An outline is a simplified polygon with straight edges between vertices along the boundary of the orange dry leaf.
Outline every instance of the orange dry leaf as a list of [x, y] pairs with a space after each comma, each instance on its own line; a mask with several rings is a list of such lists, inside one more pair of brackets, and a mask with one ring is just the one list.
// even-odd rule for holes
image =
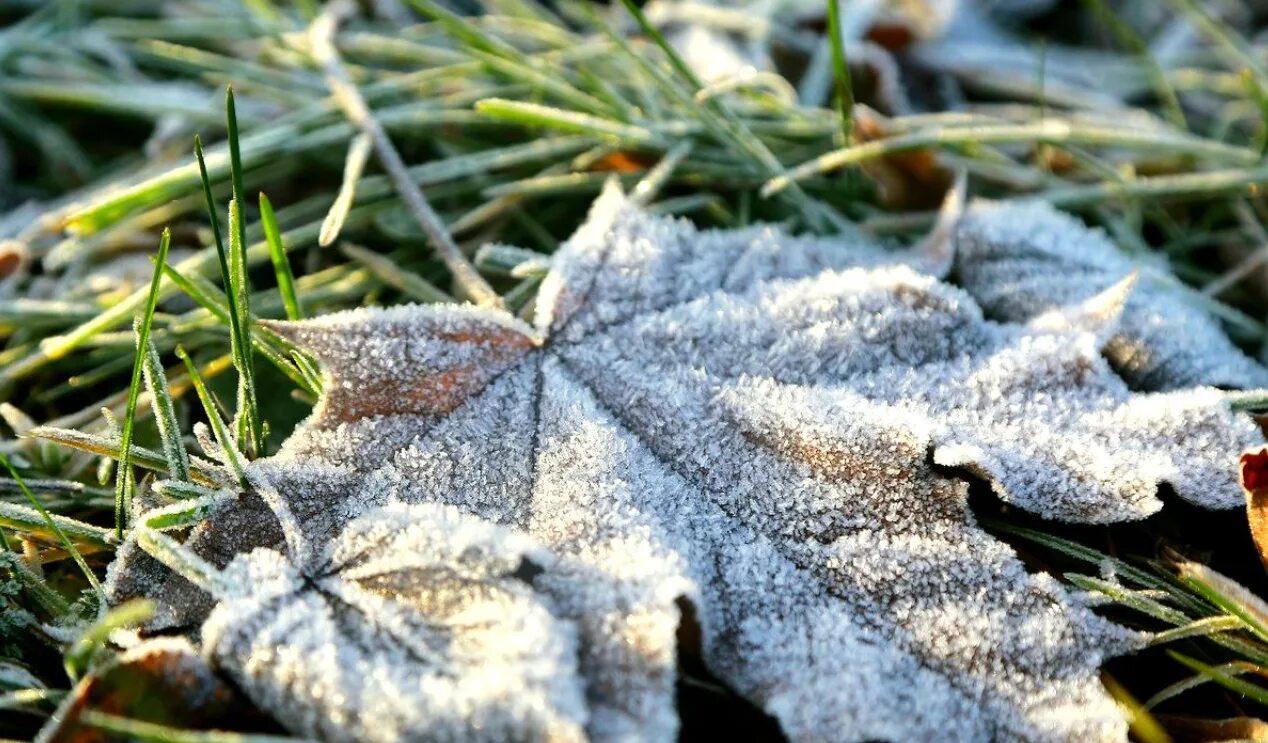
[[592, 172], [634, 173], [645, 171], [657, 162], [657, 158], [647, 153], [643, 153], [624, 151], [616, 151], [604, 156], [590, 165], [588, 170]]
[[[882, 205], [897, 209], [926, 209], [935, 207], [941, 202], [951, 185], [955, 175], [938, 160], [937, 154], [928, 148], [912, 151], [896, 153], [864, 161], [861, 168], [878, 184]], [[855, 145], [884, 139], [892, 135], [887, 120], [875, 112], [863, 107], [856, 107], [853, 131]]]
[[1259, 450], [1245, 453], [1241, 458], [1241, 482], [1246, 495], [1247, 515], [1251, 533], [1262, 561], [1268, 568], [1268, 446]]

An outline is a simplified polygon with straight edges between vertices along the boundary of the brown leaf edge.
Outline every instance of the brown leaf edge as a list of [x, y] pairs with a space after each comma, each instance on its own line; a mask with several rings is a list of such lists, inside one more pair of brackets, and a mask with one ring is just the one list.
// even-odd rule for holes
[[1242, 487], [1245, 493], [1247, 518], [1251, 534], [1262, 563], [1268, 570], [1268, 447], [1263, 447], [1257, 450], [1247, 451], [1240, 457], [1240, 474]]

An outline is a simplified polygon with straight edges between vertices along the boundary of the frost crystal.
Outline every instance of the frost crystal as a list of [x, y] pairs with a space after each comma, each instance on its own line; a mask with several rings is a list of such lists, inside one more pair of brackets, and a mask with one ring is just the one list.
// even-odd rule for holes
[[503, 740], [582, 741], [585, 710], [581, 680], [576, 670], [576, 631], [571, 622], [553, 616], [549, 599], [533, 590], [528, 560], [550, 558], [528, 539], [447, 507], [432, 504], [379, 508], [351, 521], [328, 547], [292, 562], [274, 550], [260, 549], [234, 559], [224, 574], [238, 589], [219, 603], [202, 629], [207, 652], [225, 668], [254, 700], [294, 730], [326, 740], [359, 742]]
[[[1253, 425], [1227, 411], [1216, 389], [1134, 394], [1101, 357], [1105, 297], [1070, 313], [1078, 322], [997, 323], [985, 319], [970, 296], [929, 276], [949, 263], [945, 250], [886, 251], [874, 245], [789, 237], [770, 227], [700, 233], [686, 223], [642, 215], [609, 190], [557, 258], [542, 288], [534, 326], [479, 308], [430, 306], [358, 311], [273, 327], [320, 358], [327, 376], [325, 399], [278, 455], [251, 465], [255, 501], [278, 511], [287, 554], [259, 550], [231, 563], [243, 593], [222, 603], [204, 630], [216, 656], [256, 699], [299, 732], [335, 739], [372, 735], [367, 719], [403, 734], [424, 718], [394, 704], [407, 697], [444, 736], [487, 714], [488, 738], [533, 738], [574, 725], [596, 741], [673, 739], [678, 600], [694, 605], [707, 666], [730, 686], [774, 715], [793, 740], [1124, 740], [1127, 724], [1097, 680], [1101, 661], [1134, 646], [1137, 638], [1093, 614], [1046, 575], [1029, 575], [1011, 550], [977, 527], [967, 505], [967, 482], [933, 467], [952, 466], [986, 479], [1003, 499], [1046, 516], [1092, 522], [1139, 518], [1157, 509], [1160, 482], [1194, 503], [1227, 508], [1240, 503], [1235, 454], [1260, 438]], [[219, 555], [246, 551], [264, 532], [240, 533], [252, 501], [246, 496], [193, 533], [197, 549]], [[525, 535], [549, 551], [530, 586], [507, 577], [525, 548], [507, 534]], [[498, 530], [445, 510], [411, 511], [400, 504], [444, 504], [498, 525]], [[428, 661], [404, 663], [406, 649], [438, 634], [452, 645], [425, 643]], [[492, 625], [459, 623], [443, 598], [490, 620]], [[389, 590], [376, 594], [362, 577], [383, 574]], [[499, 685], [474, 690], [492, 667]], [[316, 548], [342, 532], [329, 557]], [[482, 545], [469, 560], [462, 544]]]
[[[1137, 267], [1103, 235], [1040, 201], [1006, 204], [979, 204], [972, 207], [958, 228], [956, 275], [959, 282], [992, 317], [1018, 322], [1080, 302], [1122, 279]], [[1230, 388], [1268, 388], [1268, 370], [1248, 358], [1229, 341], [1214, 318], [1185, 299], [1181, 292], [1165, 285], [1158, 275], [1146, 272], [1126, 303], [1118, 329], [1104, 351], [1130, 385], [1142, 390], [1173, 390], [1202, 385]]]

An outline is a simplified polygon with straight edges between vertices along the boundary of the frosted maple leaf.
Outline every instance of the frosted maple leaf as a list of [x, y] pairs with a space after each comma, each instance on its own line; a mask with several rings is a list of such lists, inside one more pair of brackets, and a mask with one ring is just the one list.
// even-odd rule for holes
[[[956, 281], [971, 294], [989, 315], [1008, 321], [1025, 321], [1058, 308], [1081, 302], [1112, 285], [1137, 267], [1103, 235], [1042, 202], [1018, 202], [1003, 204], [982, 203], [971, 207], [957, 229]], [[1147, 270], [1127, 301], [1116, 330], [1104, 351], [1126, 380], [1140, 390], [1170, 390], [1202, 385], [1240, 389], [1268, 387], [1268, 369], [1251, 360], [1231, 343], [1215, 319], [1154, 273]]]
[[[1214, 388], [1144, 395], [1130, 391], [1099, 354], [1112, 318], [1103, 296], [1027, 326], [988, 322], [970, 296], [924, 273], [946, 270], [946, 252], [890, 252], [875, 245], [790, 237], [771, 227], [700, 233], [686, 223], [643, 215], [609, 190], [576, 235], [560, 250], [539, 297], [533, 326], [499, 312], [456, 305], [365, 309], [274, 327], [321, 359], [327, 377], [319, 407], [276, 456], [250, 465], [286, 515], [280, 528], [255, 491], [195, 530], [188, 544], [218, 561], [284, 535], [291, 546], [266, 558], [236, 558], [245, 597], [228, 602], [203, 632], [218, 639], [246, 602], [319, 601], [307, 588], [314, 545], [333, 539], [367, 507], [443, 503], [532, 538], [552, 555], [551, 568], [531, 579], [531, 592], [577, 642], [575, 664], [585, 697], [584, 734], [595, 740], [665, 740], [677, 729], [674, 694], [679, 599], [690, 601], [701, 628], [704, 659], [714, 674], [777, 718], [792, 739], [1123, 740], [1127, 726], [1096, 677], [1103, 659], [1134, 647], [1139, 638], [1094, 615], [1046, 575], [1029, 575], [1010, 548], [977, 527], [967, 505], [967, 481], [934, 468], [937, 464], [980, 475], [1006, 501], [1046, 516], [1092, 523], [1137, 518], [1157, 510], [1161, 482], [1196, 504], [1230, 508], [1242, 502], [1234, 466], [1236, 453], [1260, 438], [1251, 423], [1231, 414]], [[331, 621], [329, 634], [271, 632], [261, 641], [258, 627], [304, 627], [322, 608], [309, 602], [309, 614], [266, 615], [227, 642], [214, 638], [217, 656], [259, 703], [304, 734], [339, 738], [337, 725], [411, 724], [407, 708], [346, 704], [365, 690], [329, 695], [320, 675], [340, 667], [323, 661], [302, 684], [279, 659], [353, 653], [383, 662], [399, 654], [358, 644], [362, 633], [397, 642], [354, 621]], [[187, 601], [181, 583], [125, 564], [112, 567], [112, 586], [141, 585], [170, 605]], [[369, 660], [365, 668], [402, 684], [391, 667]], [[397, 593], [403, 603], [428, 587], [412, 584]], [[520, 737], [550, 737], [539, 723]]]

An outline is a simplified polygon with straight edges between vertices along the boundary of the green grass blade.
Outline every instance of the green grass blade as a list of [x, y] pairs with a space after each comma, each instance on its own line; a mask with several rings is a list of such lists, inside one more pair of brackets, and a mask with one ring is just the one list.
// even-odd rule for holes
[[827, 31], [831, 48], [837, 106], [840, 117], [843, 142], [847, 145], [852, 142], [854, 94], [852, 82], [842, 36], [840, 20], [840, 0], [826, 0], [827, 6], [828, 27]]
[[[226, 121], [228, 144], [230, 156], [230, 166], [232, 197], [240, 206], [245, 204], [244, 171], [242, 163], [235, 99], [232, 86], [228, 86], [226, 90], [225, 104], [226, 108]], [[235, 231], [240, 244], [246, 245], [245, 224], [239, 224], [236, 229], [230, 223], [231, 242]]]
[[96, 526], [63, 516], [49, 513], [38, 501], [33, 501], [38, 507], [33, 509], [20, 505], [0, 501], [0, 525], [16, 530], [56, 539], [59, 528], [64, 535], [97, 547], [108, 548], [118, 544], [111, 529]]
[[526, 126], [540, 126], [571, 133], [579, 133], [602, 137], [618, 144], [629, 144], [641, 146], [656, 147], [663, 139], [649, 129], [587, 114], [535, 103], [494, 98], [489, 98], [476, 103], [475, 110], [489, 117]]
[[172, 398], [169, 392], [167, 378], [157, 349], [151, 339], [144, 349], [144, 360], [143, 375], [147, 390], [150, 394], [153, 413], [159, 432], [163, 452], [167, 460], [169, 473], [172, 478], [184, 481], [190, 480], [190, 469], [188, 455], [184, 447]]
[[453, 298], [422, 277], [404, 268], [388, 257], [350, 243], [343, 243], [340, 247], [341, 252], [360, 263], [384, 283], [419, 301], [430, 303], [454, 302]]
[[1243, 586], [1202, 564], [1193, 562], [1183, 562], [1178, 565], [1180, 580], [1215, 606], [1241, 621], [1243, 625], [1262, 641], [1268, 641], [1268, 606]]
[[[7, 571], [10, 576], [19, 583], [31, 600], [35, 602], [38, 610], [53, 616], [59, 616], [69, 611], [71, 607], [70, 603], [56, 591], [49, 587], [43, 579], [32, 571], [22, 557], [12, 552], [0, 553], [0, 570]], [[0, 690], [7, 686], [0, 682]]]
[[251, 734], [217, 731], [186, 730], [119, 716], [89, 709], [81, 713], [80, 720], [87, 726], [118, 736], [122, 739], [152, 743], [296, 743], [296, 738], [258, 734]]
[[[194, 149], [199, 171], [205, 199], [208, 218], [212, 231], [224, 285], [228, 287], [230, 274], [227, 254], [220, 227], [220, 222], [211, 186], [200, 136], [196, 134], [194, 138]], [[232, 318], [230, 323], [237, 323]], [[236, 333], [236, 324], [233, 331]]]
[[184, 348], [177, 346], [176, 355], [185, 365], [191, 381], [204, 408], [213, 433], [225, 456], [228, 465], [238, 483], [243, 487], [248, 487], [245, 475], [245, 465], [236, 443], [232, 438], [211, 396], [201, 375]]
[[[117, 461], [121, 459], [119, 440], [80, 431], [50, 426], [42, 426], [31, 430], [28, 435], [76, 450], [113, 459]], [[159, 452], [132, 444], [129, 448], [129, 460], [133, 465], [155, 472], [166, 472], [167, 463], [163, 455]], [[191, 477], [197, 482], [214, 483], [221, 479], [206, 462], [191, 457]]]
[[116, 476], [115, 530], [117, 538], [122, 538], [133, 487], [133, 474], [129, 463], [137, 403], [145, 361], [144, 349], [148, 348], [153, 316], [156, 310], [163, 272], [161, 266], [166, 263], [171, 241], [170, 230], [165, 229], [161, 237], [148, 299], [141, 316], [141, 320], [136, 332], [138, 350], [136, 355], [122, 427], [120, 450], [121, 454]]
[[647, 206], [658, 194], [684, 160], [689, 156], [693, 146], [692, 140], [684, 140], [673, 147], [635, 186], [630, 193], [630, 201], [640, 206]]
[[658, 28], [648, 20], [640, 7], [631, 0], [620, 0], [626, 9], [634, 18], [642, 31], [646, 35], [665, 53], [666, 57], [677, 74], [692, 86], [692, 92], [697, 91], [704, 87], [702, 82], [668, 42]]
[[230, 279], [229, 292], [230, 306], [239, 319], [237, 337], [231, 340], [231, 350], [239, 377], [237, 409], [238, 438], [247, 452], [259, 452], [262, 448], [261, 428], [257, 406], [254, 373], [254, 355], [251, 347], [249, 287], [246, 270], [245, 244], [240, 238], [244, 233], [240, 203], [235, 198], [229, 204], [230, 228], [230, 246], [229, 251]]
[[[36, 496], [26, 487], [23, 479], [6, 455], [0, 451], [0, 461], [21, 489], [26, 497], [38, 513], [49, 530], [54, 534], [82, 572], [98, 598], [98, 608], [104, 611], [106, 604], [104, 592], [100, 583], [80, 552], [64, 531], [60, 522], [72, 521], [64, 518], [55, 519], [47, 510]], [[83, 531], [96, 531], [91, 528]], [[10, 504], [0, 504], [5, 506]]]
[[[259, 201], [262, 226], [274, 271], [287, 316], [292, 321], [302, 319], [304, 312], [295, 288], [294, 279], [273, 208], [265, 193], [259, 193]], [[341, 227], [347, 214], [347, 208], [338, 220]], [[348, 197], [348, 206], [351, 206], [351, 196]], [[326, 228], [325, 222], [322, 227], [324, 236]]]
[[[230, 244], [227, 251], [219, 226], [219, 221], [200, 139], [196, 134], [195, 139], [195, 152], [199, 167], [207, 208], [208, 218], [212, 226], [214, 241], [226, 295], [232, 298], [237, 296], [234, 277], [234, 255], [240, 251], [239, 235], [245, 236], [238, 231], [244, 229], [240, 219], [235, 225], [233, 202], [230, 207]], [[231, 351], [239, 377], [239, 413], [242, 414], [247, 382], [243, 381], [254, 368], [248, 369], [242, 350], [244, 339], [243, 327], [247, 320], [240, 312], [239, 302], [228, 301], [228, 317], [230, 329]], [[237, 133], [236, 116], [230, 115], [233, 135], [230, 145], [231, 177], [240, 177], [241, 163], [237, 143]], [[243, 425], [249, 426], [250, 418], [245, 416], [241, 418]], [[227, 96], [227, 101], [232, 101], [231, 90]], [[240, 431], [240, 436], [245, 444], [247, 440]]]
[[318, 240], [320, 247], [327, 247], [336, 240], [355, 198], [356, 189], [372, 151], [373, 141], [369, 135], [363, 132], [355, 137], [350, 144], [345, 161], [340, 189], [323, 223]]
[[[285, 351], [278, 347], [280, 339], [269, 331], [256, 327], [253, 322], [253, 327], [263, 332], [253, 332], [251, 336], [252, 346], [289, 379], [307, 393], [316, 397], [320, 389], [319, 383], [315, 380], [318, 375], [308, 368], [302, 356], [292, 354], [293, 361], [287, 359]], [[166, 266], [165, 273], [169, 279], [187, 295], [222, 323], [227, 323], [231, 310], [228, 303], [219, 289], [205, 280], [185, 275], [173, 266]]]
[[156, 606], [149, 600], [135, 599], [115, 607], [87, 628], [63, 655], [63, 662], [68, 677], [73, 681], [78, 680], [88, 669], [93, 657], [107, 641], [111, 633], [118, 629], [140, 625], [145, 622], [153, 615]]
[[1172, 651], [1168, 651], [1168, 655], [1178, 662], [1192, 670], [1229, 690], [1262, 704], [1268, 705], [1268, 689], [1245, 681], [1219, 667], [1211, 666], [1179, 653]]
[[1150, 639], [1150, 645], [1159, 645], [1193, 637], [1201, 637], [1223, 632], [1239, 630], [1243, 627], [1241, 620], [1231, 616], [1213, 616], [1196, 620], [1188, 624], [1158, 633]]
[[236, 498], [238, 493], [221, 490], [148, 511], [144, 516], [143, 525], [146, 529], [161, 531], [188, 527], [203, 522], [228, 502]]
[[176, 500], [189, 500], [211, 496], [223, 491], [188, 482], [181, 482], [170, 480], [161, 480], [154, 483], [154, 490], [164, 497]]

